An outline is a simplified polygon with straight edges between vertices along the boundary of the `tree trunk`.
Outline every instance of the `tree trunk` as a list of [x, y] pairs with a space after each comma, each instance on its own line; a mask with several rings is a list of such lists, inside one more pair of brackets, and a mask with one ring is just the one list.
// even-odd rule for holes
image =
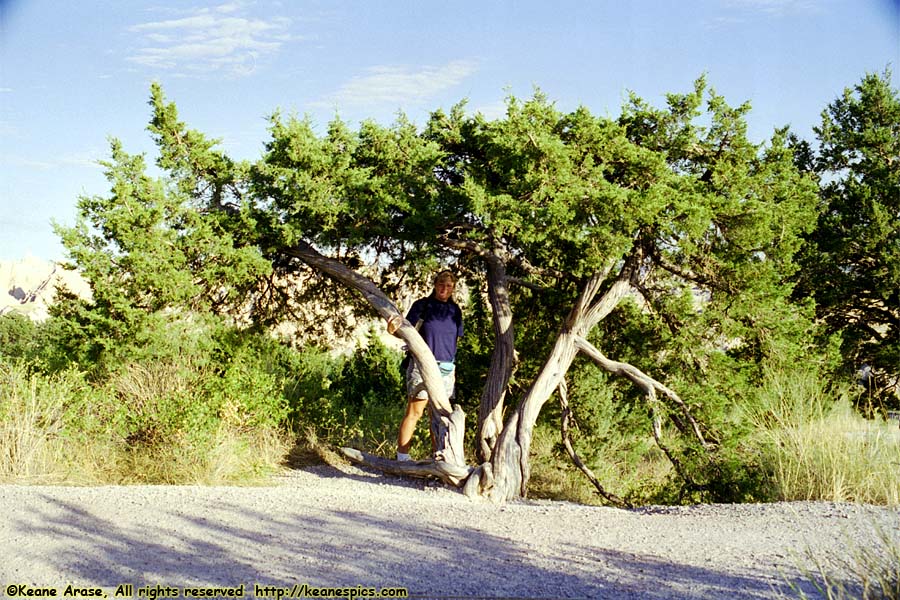
[[515, 363], [514, 334], [509, 296], [506, 263], [502, 256], [510, 254], [502, 246], [495, 241], [491, 249], [472, 241], [455, 239], [444, 237], [441, 243], [449, 248], [479, 257], [485, 265], [487, 274], [488, 294], [492, 312], [492, 321], [494, 333], [494, 347], [484, 389], [482, 393], [478, 417], [476, 441], [476, 453], [482, 464], [489, 462], [493, 456], [493, 451], [503, 427], [503, 409], [505, 397]]
[[[575, 305], [568, 316], [550, 354], [538, 375], [515, 410], [509, 417], [495, 448], [490, 469], [492, 481], [483, 481], [476, 485], [473, 481], [467, 485], [467, 491], [479, 488], [497, 503], [527, 495], [527, 487], [530, 476], [530, 447], [533, 435], [533, 429], [541, 409], [560, 384], [578, 352], [576, 341], [585, 335], [601, 320], [606, 317], [628, 292], [633, 270], [629, 262], [625, 264], [616, 280], [600, 299], [595, 299], [609, 271], [594, 274], [585, 285]], [[485, 475], [483, 470], [473, 472], [472, 477]]]
[[471, 471], [470, 467], [453, 464], [438, 460], [410, 461], [399, 461], [388, 459], [350, 448], [342, 448], [341, 451], [344, 456], [353, 462], [371, 467], [387, 473], [403, 476], [422, 478], [434, 478], [439, 479], [452, 486], [459, 487], [467, 480]]
[[406, 341], [409, 350], [420, 366], [424, 384], [428, 393], [431, 410], [432, 428], [436, 433], [436, 459], [455, 465], [465, 466], [465, 457], [460, 432], [463, 427], [459, 414], [464, 419], [461, 409], [457, 408], [456, 423], [450, 421], [455, 409], [451, 405], [436, 361], [431, 351], [417, 330], [404, 317], [398, 308], [377, 286], [374, 282], [350, 269], [341, 262], [323, 255], [309, 244], [301, 240], [293, 247], [282, 250], [285, 254], [297, 258], [361, 294], [365, 299], [388, 324], [388, 332]]
[[486, 264], [489, 301], [492, 309], [492, 319], [495, 338], [495, 343], [487, 376], [481, 399], [477, 427], [477, 454], [480, 463], [491, 462], [494, 448], [503, 428], [503, 405], [515, 361], [514, 340], [514, 333], [505, 265], [496, 255], [491, 254], [483, 257]]
[[509, 417], [497, 443], [491, 463], [493, 475], [493, 485], [488, 491], [489, 497], [496, 503], [527, 495], [527, 486], [530, 475], [529, 452], [537, 415], [543, 405], [550, 397], [566, 373], [577, 352], [572, 334], [564, 331], [558, 337], [551, 353], [535, 380], [513, 413]]

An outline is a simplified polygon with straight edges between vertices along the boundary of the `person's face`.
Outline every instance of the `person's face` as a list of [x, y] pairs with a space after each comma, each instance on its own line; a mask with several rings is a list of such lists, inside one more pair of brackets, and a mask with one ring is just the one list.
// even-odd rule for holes
[[435, 293], [435, 298], [442, 302], [446, 302], [453, 293], [455, 285], [451, 280], [444, 279], [436, 282], [434, 287]]

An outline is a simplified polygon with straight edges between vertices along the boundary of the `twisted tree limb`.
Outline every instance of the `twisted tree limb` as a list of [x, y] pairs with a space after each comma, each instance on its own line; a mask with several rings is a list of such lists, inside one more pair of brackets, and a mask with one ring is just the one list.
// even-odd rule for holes
[[562, 412], [561, 423], [561, 432], [562, 440], [567, 452], [575, 465], [584, 473], [594, 486], [600, 495], [613, 504], [622, 507], [632, 507], [631, 504], [614, 494], [605, 490], [590, 468], [585, 465], [576, 452], [571, 442], [569, 434], [569, 425], [571, 418], [571, 409], [568, 403], [566, 382], [563, 380], [559, 383], [558, 392]]
[[377, 456], [351, 448], [341, 448], [342, 454], [353, 462], [375, 468], [389, 474], [422, 478], [435, 478], [455, 487], [460, 487], [465, 483], [472, 471], [471, 467], [457, 465], [441, 460], [409, 461], [397, 461]]
[[605, 356], [595, 347], [583, 337], [575, 336], [575, 343], [576, 347], [607, 372], [626, 377], [642, 390], [652, 403], [657, 401], [657, 391], [675, 403], [679, 407], [691, 426], [692, 432], [704, 449], [709, 449], [710, 445], [705, 439], [697, 422], [684, 402], [677, 393], [632, 365], [612, 360]]
[[516, 358], [514, 343], [515, 339], [505, 260], [508, 253], [500, 242], [496, 242], [489, 248], [470, 240], [459, 240], [445, 236], [441, 242], [448, 247], [478, 256], [485, 266], [487, 277], [489, 303], [491, 307], [492, 321], [495, 342], [481, 398], [477, 424], [476, 453], [482, 463], [491, 461], [494, 447], [503, 429], [503, 407], [510, 379], [515, 366]]

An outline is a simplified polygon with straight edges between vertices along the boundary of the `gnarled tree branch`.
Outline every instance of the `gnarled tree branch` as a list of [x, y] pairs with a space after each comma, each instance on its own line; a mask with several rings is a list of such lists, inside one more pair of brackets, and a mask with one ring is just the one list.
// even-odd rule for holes
[[[396, 305], [369, 279], [350, 269], [339, 261], [323, 255], [305, 241], [299, 241], [293, 246], [282, 249], [285, 254], [299, 259], [361, 294], [364, 298], [388, 324], [388, 332], [406, 341], [409, 350], [419, 364], [431, 408], [432, 430], [437, 432], [436, 438], [437, 450], [435, 458], [457, 465], [466, 465], [461, 436], [455, 436], [451, 424], [451, 416], [454, 412], [443, 384], [440, 372], [433, 354], [416, 329], [404, 317]], [[454, 437], [459, 437], [458, 443]]]
[[710, 445], [705, 439], [697, 422], [684, 402], [677, 393], [632, 365], [612, 360], [603, 355], [600, 351], [584, 338], [576, 335], [575, 340], [576, 347], [607, 372], [617, 375], [626, 377], [642, 390], [651, 402], [657, 399], [657, 391], [678, 405], [685, 417], [691, 425], [691, 429], [703, 448], [708, 449]]
[[569, 433], [569, 426], [571, 419], [571, 409], [568, 403], [567, 390], [567, 384], [563, 379], [558, 386], [558, 394], [562, 412], [561, 419], [561, 435], [564, 446], [572, 461], [587, 477], [594, 486], [600, 495], [613, 504], [619, 506], [632, 507], [631, 504], [614, 494], [605, 490], [591, 469], [584, 464], [572, 445]]

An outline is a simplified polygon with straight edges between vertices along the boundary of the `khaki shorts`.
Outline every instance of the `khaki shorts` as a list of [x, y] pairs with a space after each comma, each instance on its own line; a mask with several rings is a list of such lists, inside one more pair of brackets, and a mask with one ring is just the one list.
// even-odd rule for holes
[[[410, 360], [406, 373], [406, 386], [408, 398], [424, 399], [428, 398], [423, 379], [416, 360]], [[453, 398], [455, 390], [455, 368], [453, 363], [439, 363], [441, 373], [445, 389], [449, 398]]]

